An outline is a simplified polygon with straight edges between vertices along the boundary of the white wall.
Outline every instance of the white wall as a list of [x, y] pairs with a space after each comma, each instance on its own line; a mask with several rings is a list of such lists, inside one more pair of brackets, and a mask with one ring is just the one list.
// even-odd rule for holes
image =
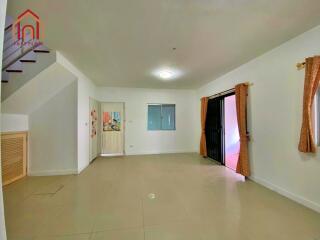
[[90, 138], [89, 129], [89, 98], [94, 97], [95, 93], [95, 86], [89, 79], [81, 76], [78, 80], [78, 109], [77, 107], [78, 113], [78, 172], [80, 172], [88, 166], [90, 161], [89, 144], [89, 136]]
[[[5, 23], [5, 17], [6, 13], [7, 1], [5, 0], [0, 0], [0, 45], [0, 58], [1, 60], [2, 59], [3, 47], [3, 37], [4, 31], [3, 31]], [[2, 188], [2, 178], [0, 178], [0, 240], [6, 240], [5, 220], [4, 217], [3, 197]], [[0, 59], [0, 65], [0, 69], [2, 69], [2, 62]], [[0, 165], [0, 176], [1, 174], [1, 163]], [[0, 105], [1, 107], [1, 102]], [[1, 81], [0, 83], [1, 85]]]
[[1, 114], [1, 132], [13, 132], [28, 131], [29, 128], [28, 123], [28, 115], [16, 114]]
[[[258, 182], [273, 189], [320, 212], [320, 153], [315, 156], [299, 153], [297, 147], [299, 138], [302, 115], [302, 106], [304, 75], [304, 71], [297, 71], [295, 65], [306, 57], [320, 54], [320, 26], [319, 26], [265, 54], [213, 81], [198, 90], [198, 97], [210, 95], [234, 87], [236, 83], [251, 81], [254, 85], [250, 87], [249, 98], [248, 124], [252, 139], [250, 146], [250, 160], [252, 171], [252, 178]], [[198, 129], [197, 139], [199, 139], [200, 120], [198, 119], [197, 129]]]
[[35, 111], [29, 115], [29, 147], [30, 151], [29, 156], [30, 162], [28, 165], [29, 169], [28, 170], [29, 175], [53, 175], [77, 173], [77, 138], [77, 124], [76, 126], [77, 118], [77, 82], [73, 82], [48, 101]]
[[89, 165], [90, 159], [90, 144], [89, 140], [90, 136], [89, 129], [89, 101], [90, 97], [94, 99], [96, 87], [93, 82], [88, 78], [78, 69], [70, 62], [60, 53], [57, 53], [57, 61], [77, 77], [77, 122], [77, 156], [78, 160], [77, 165], [78, 171], [79, 173]]
[[[195, 92], [190, 90], [164, 90], [150, 89], [128, 88], [97, 88], [97, 100], [101, 102], [125, 102], [125, 116], [126, 120], [125, 129], [125, 150], [126, 154], [152, 154], [163, 153], [186, 152], [196, 152], [197, 140], [199, 139], [195, 139], [195, 131], [194, 127], [196, 119], [200, 113], [196, 110], [196, 99]], [[147, 103], [165, 103], [176, 104], [176, 131], [147, 131]]]

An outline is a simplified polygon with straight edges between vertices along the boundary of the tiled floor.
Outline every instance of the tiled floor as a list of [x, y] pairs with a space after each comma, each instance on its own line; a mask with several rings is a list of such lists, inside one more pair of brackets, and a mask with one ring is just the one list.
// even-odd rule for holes
[[5, 187], [4, 191], [7, 231], [10, 240], [129, 240], [271, 240], [309, 240], [320, 239], [320, 215], [261, 186], [250, 181], [245, 182], [230, 170], [202, 158], [195, 154], [172, 154], [162, 155], [135, 156], [114, 158], [99, 158], [78, 176], [36, 177], [30, 177]]

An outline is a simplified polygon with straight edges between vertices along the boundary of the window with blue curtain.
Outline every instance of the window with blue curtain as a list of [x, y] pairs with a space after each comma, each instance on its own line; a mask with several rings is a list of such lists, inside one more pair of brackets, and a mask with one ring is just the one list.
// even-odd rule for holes
[[176, 129], [175, 122], [175, 105], [173, 104], [149, 104], [148, 107], [148, 130], [174, 130]]

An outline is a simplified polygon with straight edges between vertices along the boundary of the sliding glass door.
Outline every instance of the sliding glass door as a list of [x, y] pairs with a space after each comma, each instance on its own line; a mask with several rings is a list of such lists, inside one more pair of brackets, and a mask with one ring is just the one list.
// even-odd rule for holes
[[208, 104], [206, 123], [206, 140], [208, 157], [223, 164], [224, 164], [223, 137], [222, 119], [223, 115], [222, 116], [223, 104], [223, 98], [219, 97], [213, 99], [209, 99]]
[[229, 168], [235, 171], [238, 160], [240, 148], [239, 135], [238, 125], [237, 120], [236, 105], [236, 101], [234, 93], [228, 93], [228, 94], [221, 96], [215, 98], [209, 99], [208, 103], [206, 123], [206, 140], [208, 157], [214, 160], [219, 162]]

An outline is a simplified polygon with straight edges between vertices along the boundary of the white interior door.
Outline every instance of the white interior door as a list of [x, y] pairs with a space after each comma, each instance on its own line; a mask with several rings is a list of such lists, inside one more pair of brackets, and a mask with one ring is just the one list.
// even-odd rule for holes
[[116, 155], [124, 155], [124, 103], [101, 103], [101, 154], [106, 156], [111, 155], [109, 156]]

